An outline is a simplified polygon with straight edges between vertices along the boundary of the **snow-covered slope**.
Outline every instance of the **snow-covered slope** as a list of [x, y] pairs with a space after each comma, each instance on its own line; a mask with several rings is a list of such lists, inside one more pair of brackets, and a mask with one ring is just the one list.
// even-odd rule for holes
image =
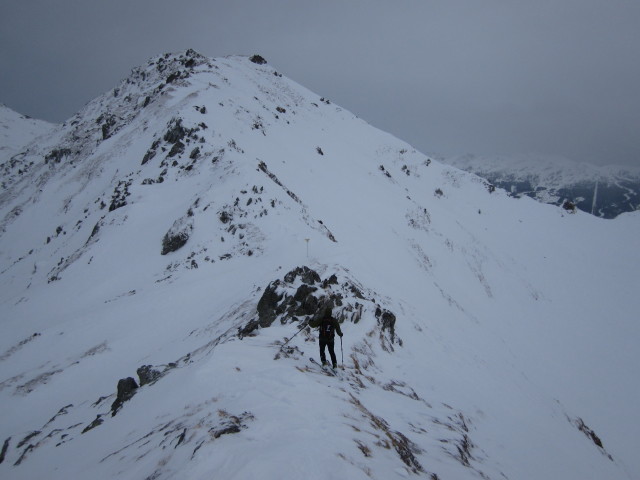
[[571, 161], [566, 158], [534, 155], [519, 155], [507, 157], [464, 155], [462, 156], [437, 158], [441, 161], [466, 171], [474, 173], [486, 179], [496, 186], [506, 190], [516, 197], [528, 196], [542, 202], [560, 206], [567, 202], [571, 202], [581, 210], [603, 218], [612, 219], [623, 213], [640, 210], [640, 169], [631, 167], [599, 166]]
[[[59, 478], [232, 478], [236, 479], [391, 478], [637, 478], [640, 468], [635, 449], [640, 391], [634, 380], [638, 363], [638, 212], [609, 221], [510, 196], [475, 176], [437, 162], [284, 77], [258, 57], [206, 58], [189, 51], [155, 58], [22, 155], [19, 163], [1, 165], [5, 184], [0, 197], [0, 397], [2, 404], [0, 475], [6, 479]], [[317, 356], [316, 332], [301, 327], [325, 304], [331, 304], [345, 334], [337, 349], [340, 376], [327, 376], [308, 359]]]
[[0, 103], [0, 163], [6, 162], [14, 155], [24, 150], [27, 145], [40, 136], [50, 132], [55, 128], [55, 125], [44, 121], [26, 117], [16, 112]]

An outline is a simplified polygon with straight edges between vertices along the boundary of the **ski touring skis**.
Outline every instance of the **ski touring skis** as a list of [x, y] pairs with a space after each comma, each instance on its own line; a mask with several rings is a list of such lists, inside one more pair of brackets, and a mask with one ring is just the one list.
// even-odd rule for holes
[[340, 376], [338, 372], [338, 369], [334, 369], [328, 365], [322, 365], [313, 358], [311, 356], [309, 359], [313, 365], [319, 369], [323, 373], [329, 376], [337, 377], [340, 378]]

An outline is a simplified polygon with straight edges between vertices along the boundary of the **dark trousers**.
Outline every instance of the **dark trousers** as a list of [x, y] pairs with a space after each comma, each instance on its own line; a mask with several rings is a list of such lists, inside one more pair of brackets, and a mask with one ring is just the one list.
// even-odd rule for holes
[[326, 339], [320, 338], [319, 340], [320, 356], [322, 363], [326, 363], [325, 347], [328, 347], [329, 352], [332, 362], [333, 367], [336, 368], [337, 366], [337, 362], [335, 353], [334, 348], [334, 338]]

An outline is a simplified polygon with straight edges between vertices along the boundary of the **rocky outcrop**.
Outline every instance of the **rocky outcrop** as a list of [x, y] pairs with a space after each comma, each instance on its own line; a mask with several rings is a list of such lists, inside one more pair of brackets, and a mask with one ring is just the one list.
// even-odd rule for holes
[[257, 305], [258, 321], [256, 327], [259, 326], [264, 328], [270, 326], [278, 315], [283, 313], [285, 311], [281, 307], [280, 303], [285, 294], [278, 291], [281, 284], [280, 280], [276, 280], [267, 286]]
[[320, 276], [313, 270], [305, 266], [294, 269], [286, 274], [284, 278], [285, 282], [290, 283], [294, 283], [298, 277], [301, 281], [306, 284], [312, 285], [321, 281]]
[[193, 230], [193, 219], [191, 216], [187, 215], [176, 220], [163, 238], [162, 245], [161, 256], [178, 250], [186, 244]]
[[12, 437], [10, 437], [6, 439], [3, 445], [2, 449], [0, 453], [0, 465], [4, 460], [5, 456], [8, 449], [11, 438]]
[[145, 385], [154, 383], [164, 375], [165, 373], [153, 368], [151, 365], [143, 365], [137, 369], [137, 373], [139, 378], [140, 384], [141, 387]]
[[111, 407], [112, 416], [115, 416], [122, 406], [124, 402], [130, 399], [134, 396], [138, 389], [138, 385], [132, 377], [128, 377], [119, 380], [117, 386], [117, 396]]
[[340, 300], [336, 297], [332, 298], [323, 293], [316, 285], [321, 283], [321, 278], [315, 271], [305, 266], [296, 268], [285, 275], [283, 281], [276, 280], [267, 286], [257, 306], [258, 320], [257, 325], [263, 328], [270, 326], [279, 316], [282, 324], [292, 321], [298, 321], [302, 318], [308, 318], [317, 314], [323, 306], [334, 305]]
[[391, 337], [392, 342], [395, 336], [395, 325], [396, 319], [395, 315], [391, 312], [385, 309], [377, 308], [375, 315], [377, 319], [382, 331], [388, 331]]
[[282, 324], [297, 322], [302, 326], [319, 315], [328, 307], [332, 309], [334, 317], [341, 323], [347, 321], [355, 323], [360, 322], [367, 303], [372, 312], [377, 308], [380, 318], [378, 322], [388, 345], [395, 341], [395, 315], [387, 310], [382, 309], [375, 303], [375, 299], [366, 297], [358, 286], [346, 279], [340, 281], [337, 275], [333, 273], [323, 280], [317, 272], [305, 265], [291, 270], [281, 279], [276, 279], [268, 284], [258, 302], [256, 310], [257, 316], [238, 331], [240, 337], [252, 334], [256, 329], [270, 327], [277, 319]]
[[261, 56], [257, 54], [254, 55], [250, 57], [250, 61], [254, 63], [259, 65], [263, 65], [267, 63], [266, 59], [265, 59]]

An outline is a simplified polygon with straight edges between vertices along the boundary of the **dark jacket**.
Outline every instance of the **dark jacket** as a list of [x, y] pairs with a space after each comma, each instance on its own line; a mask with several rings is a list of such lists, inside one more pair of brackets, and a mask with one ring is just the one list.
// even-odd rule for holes
[[335, 332], [337, 331], [339, 336], [343, 335], [338, 321], [330, 315], [325, 315], [309, 322], [309, 325], [313, 328], [319, 328], [319, 335], [321, 340], [328, 341], [333, 341], [335, 336]]

